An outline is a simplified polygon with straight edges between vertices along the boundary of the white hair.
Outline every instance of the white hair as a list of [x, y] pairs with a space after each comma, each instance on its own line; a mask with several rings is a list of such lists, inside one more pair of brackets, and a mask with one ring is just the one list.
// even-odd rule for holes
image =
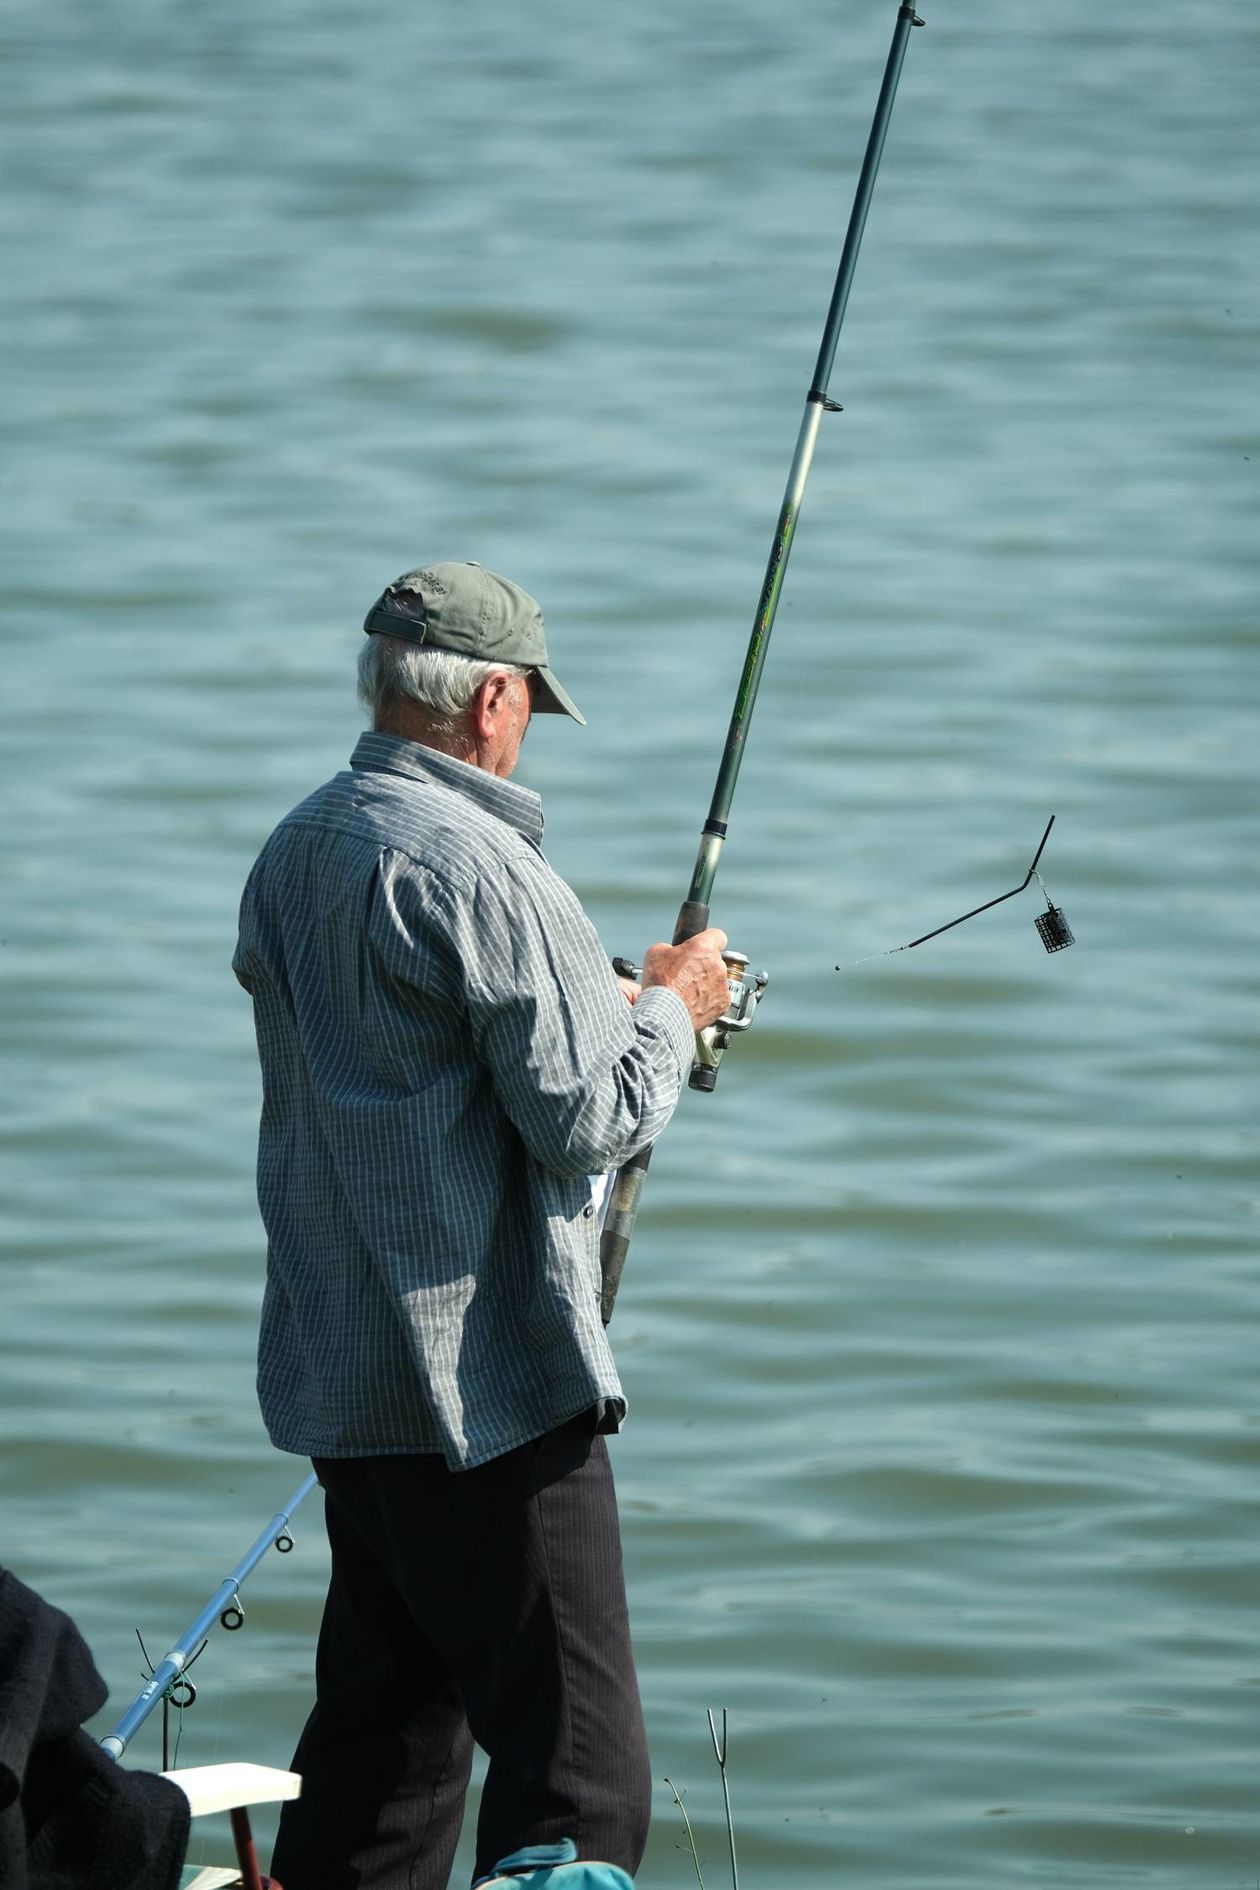
[[358, 660], [358, 696], [376, 726], [385, 718], [392, 702], [401, 697], [415, 702], [431, 713], [435, 733], [455, 734], [481, 683], [494, 672], [525, 678], [529, 670], [512, 664], [486, 661], [443, 650], [427, 648], [386, 634], [374, 633], [366, 636]]

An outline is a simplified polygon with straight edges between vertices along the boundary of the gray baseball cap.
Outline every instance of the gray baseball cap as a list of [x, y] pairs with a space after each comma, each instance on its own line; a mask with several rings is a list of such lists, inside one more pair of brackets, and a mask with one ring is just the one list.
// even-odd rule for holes
[[365, 633], [391, 635], [420, 645], [529, 669], [537, 677], [535, 712], [565, 713], [584, 725], [585, 719], [549, 669], [541, 607], [526, 591], [509, 581], [472, 562], [434, 564], [406, 573], [387, 587], [368, 612], [363, 625]]

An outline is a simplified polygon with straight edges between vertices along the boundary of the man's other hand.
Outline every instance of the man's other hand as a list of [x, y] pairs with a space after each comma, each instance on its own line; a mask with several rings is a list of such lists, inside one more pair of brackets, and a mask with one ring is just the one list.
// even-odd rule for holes
[[716, 1021], [726, 1010], [730, 1001], [727, 969], [719, 955], [727, 943], [727, 935], [718, 928], [710, 928], [677, 946], [659, 943], [649, 948], [643, 960], [642, 989], [663, 985], [677, 992], [687, 1007], [695, 1030], [700, 1031]]

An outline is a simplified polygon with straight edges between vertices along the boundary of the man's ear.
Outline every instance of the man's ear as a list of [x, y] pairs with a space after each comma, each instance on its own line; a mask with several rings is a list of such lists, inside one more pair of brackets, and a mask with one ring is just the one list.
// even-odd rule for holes
[[478, 682], [476, 694], [468, 704], [468, 713], [472, 719], [472, 727], [482, 739], [493, 734], [499, 725], [499, 718], [508, 704], [508, 694], [512, 680], [499, 670], [491, 677], [485, 677], [485, 682]]

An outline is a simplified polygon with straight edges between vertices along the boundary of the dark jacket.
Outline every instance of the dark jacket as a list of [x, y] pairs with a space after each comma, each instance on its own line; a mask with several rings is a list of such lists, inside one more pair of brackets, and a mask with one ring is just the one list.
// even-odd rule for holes
[[74, 1623], [8, 1572], [0, 1569], [0, 1890], [175, 1890], [188, 1841], [189, 1808], [179, 1788], [151, 1773], [122, 1769], [80, 1726], [106, 1702], [107, 1690]]

